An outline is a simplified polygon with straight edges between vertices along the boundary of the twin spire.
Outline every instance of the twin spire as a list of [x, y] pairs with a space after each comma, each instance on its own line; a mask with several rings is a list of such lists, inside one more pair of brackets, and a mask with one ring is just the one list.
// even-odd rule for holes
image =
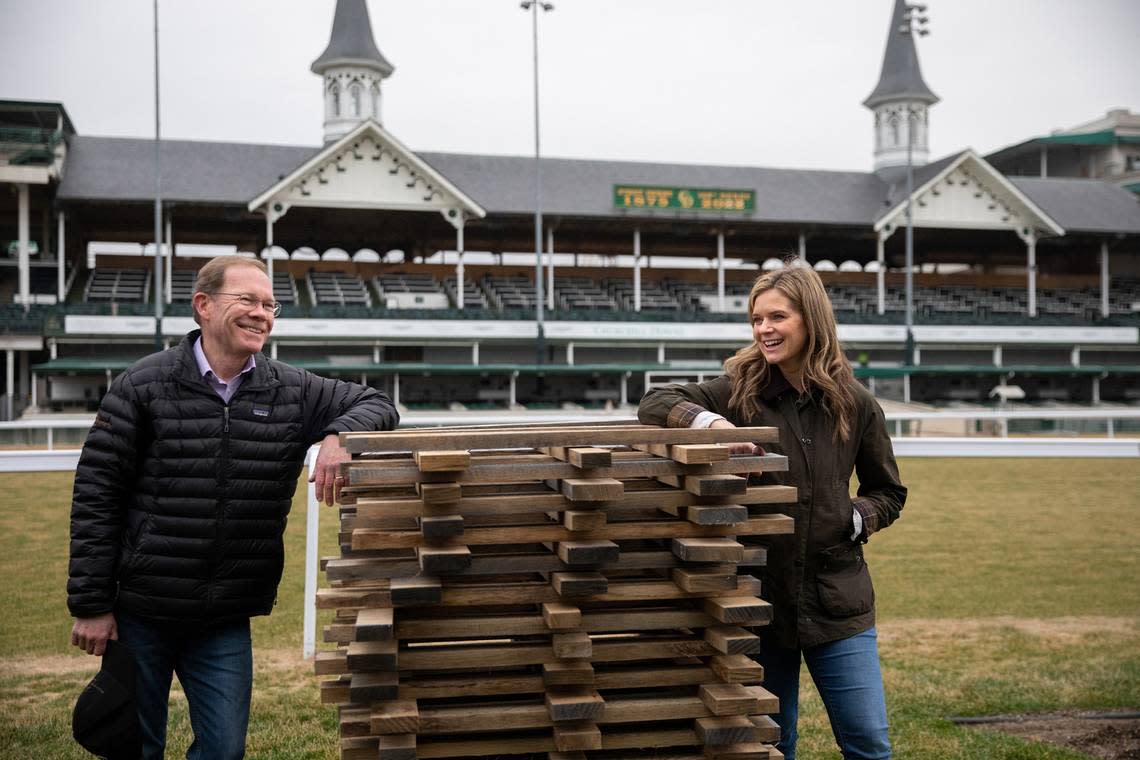
[[394, 66], [384, 58], [375, 43], [365, 0], [337, 0], [330, 40], [325, 50], [311, 65], [311, 71], [323, 77], [325, 113], [324, 126], [324, 142], [329, 143], [349, 132], [362, 121], [370, 118], [381, 124], [381, 81], [393, 73]]
[[922, 76], [908, 11], [914, 12], [904, 0], [895, 0], [887, 37], [880, 78], [874, 90], [862, 103], [874, 113], [874, 171], [885, 178], [890, 178], [906, 165], [909, 151], [912, 165], [921, 166], [929, 162], [928, 127], [928, 109], [940, 100], [926, 84]]

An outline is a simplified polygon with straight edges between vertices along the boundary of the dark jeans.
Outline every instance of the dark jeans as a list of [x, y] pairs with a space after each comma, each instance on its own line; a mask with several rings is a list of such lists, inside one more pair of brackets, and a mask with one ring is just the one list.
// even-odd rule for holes
[[827, 711], [835, 739], [845, 759], [885, 760], [891, 757], [885, 700], [878, 654], [876, 629], [871, 629], [848, 638], [801, 650], [791, 650], [767, 645], [756, 658], [764, 667], [764, 688], [778, 697], [780, 712], [775, 718], [781, 728], [781, 738], [778, 747], [787, 760], [795, 760], [797, 733], [799, 683], [801, 653]]
[[252, 683], [252, 649], [248, 619], [219, 626], [198, 626], [161, 623], [117, 613], [119, 639], [134, 655], [138, 669], [136, 697], [145, 760], [162, 760], [165, 750], [169, 694], [173, 673], [177, 674], [186, 696], [194, 739], [187, 753], [188, 760], [238, 760], [244, 756]]

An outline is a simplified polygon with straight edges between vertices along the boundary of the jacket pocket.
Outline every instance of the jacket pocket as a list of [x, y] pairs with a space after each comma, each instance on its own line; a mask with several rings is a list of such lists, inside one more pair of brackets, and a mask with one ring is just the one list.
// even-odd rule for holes
[[831, 615], [841, 618], [864, 614], [872, 610], [874, 605], [874, 591], [869, 571], [858, 545], [849, 542], [820, 551], [817, 575], [817, 586], [821, 605]]

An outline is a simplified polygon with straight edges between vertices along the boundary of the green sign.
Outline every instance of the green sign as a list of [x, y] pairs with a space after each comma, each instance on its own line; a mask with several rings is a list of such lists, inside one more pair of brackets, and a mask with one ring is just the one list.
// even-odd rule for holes
[[672, 209], [698, 211], [727, 212], [739, 212], [755, 210], [755, 191], [738, 189], [672, 187], [631, 185], [614, 185], [613, 194], [614, 207], [621, 209]]

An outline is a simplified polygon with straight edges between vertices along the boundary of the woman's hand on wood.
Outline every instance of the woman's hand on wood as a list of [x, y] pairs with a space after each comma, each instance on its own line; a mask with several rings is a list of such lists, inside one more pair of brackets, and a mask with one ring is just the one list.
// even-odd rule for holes
[[[762, 447], [753, 443], [743, 442], [725, 444], [729, 449], [732, 455], [757, 456], [763, 456], [766, 452]], [[710, 429], [716, 429], [735, 428], [736, 426], [727, 420], [722, 418], [713, 421], [709, 426]]]

